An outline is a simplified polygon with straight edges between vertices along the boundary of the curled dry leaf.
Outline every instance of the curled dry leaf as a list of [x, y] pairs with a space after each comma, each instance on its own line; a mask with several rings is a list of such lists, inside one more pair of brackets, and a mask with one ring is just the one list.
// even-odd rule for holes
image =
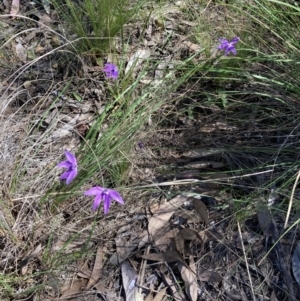
[[186, 293], [191, 301], [197, 301], [198, 291], [198, 286], [197, 282], [196, 269], [193, 257], [191, 255], [189, 259], [190, 265], [189, 269], [179, 263], [178, 264], [180, 273], [183, 280], [185, 284], [185, 289]]
[[174, 198], [168, 202], [162, 205], [155, 211], [153, 216], [149, 219], [148, 230], [149, 233], [156, 246], [162, 251], [166, 250], [172, 238], [171, 236], [166, 236], [166, 234], [170, 232], [171, 228], [170, 227], [169, 221], [172, 216], [177, 209], [186, 201], [187, 197], [179, 195]]
[[300, 245], [299, 243], [295, 250], [292, 259], [292, 268], [294, 276], [298, 284], [300, 285]]

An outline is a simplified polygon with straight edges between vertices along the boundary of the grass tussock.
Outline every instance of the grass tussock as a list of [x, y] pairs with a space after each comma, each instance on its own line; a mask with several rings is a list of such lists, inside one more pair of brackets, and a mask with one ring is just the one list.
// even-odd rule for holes
[[68, 0], [63, 3], [60, 1], [54, 1], [53, 3], [60, 18], [63, 23], [66, 24], [71, 35], [75, 33], [79, 40], [75, 48], [81, 53], [85, 53], [87, 55], [99, 55], [105, 53], [109, 50], [114, 51], [114, 39], [118, 37], [122, 39], [124, 44], [123, 28], [126, 24], [133, 19], [138, 12], [141, 12], [142, 5], [147, 1], [143, 0], [134, 1], [106, 0], [96, 0], [74, 1]]
[[[223, 283], [214, 287], [201, 277], [195, 281], [205, 300], [229, 300], [243, 294], [249, 299], [271, 298], [272, 294], [279, 300], [295, 300], [300, 291], [291, 267], [291, 258], [299, 240], [298, 226], [299, 137], [299, 40], [297, 27], [300, 10], [293, 2], [269, 1], [189, 1], [176, 6], [165, 1], [147, 1], [147, 12], [140, 10], [145, 1], [69, 1], [52, 3], [66, 34], [62, 35], [55, 29], [48, 32], [66, 42], [15, 68], [11, 73], [1, 74], [6, 80], [1, 106], [0, 182], [3, 188], [0, 202], [1, 296], [2, 300], [63, 298], [70, 294], [80, 298], [92, 292], [87, 282], [103, 251], [100, 284], [93, 284], [104, 295], [113, 290], [111, 300], [120, 300], [119, 289], [110, 289], [120, 270], [114, 265], [116, 256], [120, 256], [121, 240], [129, 257], [136, 260], [138, 269], [153, 273], [139, 257], [145, 249], [130, 249], [133, 239], [128, 246], [119, 229], [132, 225], [124, 237], [147, 230], [150, 218], [145, 207], [155, 212], [162, 199], [171, 199], [178, 193], [200, 198], [209, 213], [203, 220], [179, 226], [194, 229], [202, 238], [201, 244], [190, 248], [197, 261], [196, 268], [220, 272]], [[125, 201], [125, 208], [113, 205], [108, 215], [91, 211], [92, 199], [83, 196], [83, 191], [96, 185], [118, 189]], [[73, 150], [79, 162], [78, 177], [68, 186], [58, 181], [59, 171], [55, 168], [65, 149]], [[240, 40], [236, 45], [237, 55], [224, 56], [224, 52], [217, 50], [220, 38], [231, 39], [238, 36]], [[116, 81], [106, 79], [101, 71], [105, 60], [116, 62], [120, 74]], [[13, 39], [7, 37], [3, 47], [4, 54]], [[171, 276], [184, 281], [181, 274], [176, 272]], [[191, 292], [180, 290], [193, 301]], [[145, 55], [140, 60], [135, 57], [136, 53]], [[86, 60], [86, 53], [97, 59]], [[141, 292], [145, 295], [150, 294], [150, 288]], [[177, 299], [168, 291], [169, 300]], [[14, 32], [16, 38], [26, 33], [20, 33]], [[78, 290], [71, 292], [72, 283]], [[141, 276], [140, 283], [147, 283]], [[70, 67], [64, 68], [66, 60]]]

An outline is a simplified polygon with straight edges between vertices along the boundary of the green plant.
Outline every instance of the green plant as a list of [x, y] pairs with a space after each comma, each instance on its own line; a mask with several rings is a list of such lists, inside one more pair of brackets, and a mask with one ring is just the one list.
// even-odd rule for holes
[[120, 33], [123, 38], [123, 26], [129, 22], [147, 0], [140, 0], [134, 1], [124, 0], [88, 0], [80, 1], [66, 0], [63, 6], [60, 1], [55, 1], [53, 2], [59, 15], [60, 15], [62, 22], [66, 22], [69, 26], [71, 33], [76, 33], [77, 37], [79, 40], [76, 46], [77, 50], [82, 53], [98, 55], [107, 52], [108, 48], [113, 47], [113, 39]]

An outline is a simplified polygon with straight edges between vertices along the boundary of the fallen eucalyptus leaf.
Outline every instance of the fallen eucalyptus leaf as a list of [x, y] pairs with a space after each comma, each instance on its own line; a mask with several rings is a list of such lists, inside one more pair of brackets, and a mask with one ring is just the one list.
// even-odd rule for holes
[[203, 222], [208, 226], [209, 220], [208, 216], [209, 217], [207, 208], [205, 204], [200, 200], [195, 198], [192, 198], [192, 201], [191, 201], [193, 205], [195, 210], [198, 214]]
[[138, 287], [136, 286], [137, 276], [136, 272], [135, 271], [130, 265], [127, 261], [126, 261], [122, 263], [122, 268], [121, 266], [122, 274], [123, 286], [125, 291], [126, 297], [126, 301], [143, 301], [143, 299], [141, 295], [140, 295], [138, 291]]
[[19, 61], [26, 62], [27, 58], [27, 52], [26, 50], [20, 42], [19, 41], [16, 45], [16, 53], [18, 57], [21, 60]]
[[125, 70], [125, 75], [130, 71], [134, 73], [136, 72], [138, 68], [141, 68], [141, 63], [145, 60], [146, 60], [150, 57], [151, 53], [149, 50], [141, 49], [137, 51], [130, 57]]
[[20, 6], [20, 0], [13, 0], [11, 5], [11, 9], [10, 14], [14, 17], [18, 14]]
[[181, 276], [185, 284], [185, 289], [186, 293], [191, 301], [197, 301], [198, 291], [198, 286], [197, 282], [196, 269], [194, 261], [193, 256], [189, 257], [190, 266], [191, 267], [187, 268], [179, 263], [178, 263]]
[[172, 238], [172, 237], [165, 234], [170, 233], [171, 230], [169, 222], [170, 219], [173, 215], [176, 210], [186, 201], [187, 197], [180, 195], [174, 198], [168, 202], [167, 202], [162, 205], [154, 212], [153, 216], [149, 219], [148, 230], [149, 233], [156, 246], [161, 250], [164, 251], [166, 250]]
[[88, 282], [86, 286], [87, 291], [88, 290], [92, 287], [94, 286], [101, 276], [101, 272], [103, 265], [103, 259], [104, 253], [102, 249], [103, 248], [98, 247], [96, 255], [96, 257], [93, 270]]

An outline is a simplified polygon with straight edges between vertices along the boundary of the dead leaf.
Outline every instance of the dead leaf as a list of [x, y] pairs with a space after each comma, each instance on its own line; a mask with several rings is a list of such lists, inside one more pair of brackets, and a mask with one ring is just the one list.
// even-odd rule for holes
[[11, 9], [10, 13], [13, 17], [14, 19], [17, 14], [18, 14], [20, 6], [20, 1], [18, 0], [12, 0]]
[[163, 281], [164, 283], [168, 288], [168, 289], [171, 293], [171, 296], [172, 294], [174, 300], [185, 300], [184, 294], [182, 290], [178, 288], [178, 284], [168, 277], [165, 273], [161, 272], [158, 272], [158, 273], [160, 277]]
[[165, 76], [166, 71], [169, 66], [170, 68], [170, 64], [169, 60], [165, 60], [161, 62], [160, 62], [155, 71], [155, 79], [163, 79]]
[[29, 262], [34, 258], [37, 256], [38, 256], [42, 249], [42, 245], [40, 243], [36, 248], [30, 255], [25, 257], [20, 263], [19, 265], [21, 269], [21, 274], [24, 275], [26, 274]]
[[199, 131], [202, 132], [210, 133], [216, 130], [225, 130], [232, 131], [237, 130], [237, 127], [228, 125], [227, 123], [221, 122], [217, 122], [212, 124], [206, 125], [200, 128]]
[[195, 179], [200, 178], [200, 170], [198, 169], [195, 169], [191, 170], [186, 170], [175, 174], [176, 179], [180, 180], [187, 179]]
[[108, 290], [104, 285], [102, 282], [97, 282], [99, 283], [95, 284], [94, 288], [96, 289], [98, 294], [105, 295], [107, 295]]
[[91, 275], [92, 275], [92, 271], [91, 271], [86, 268], [85, 269], [81, 269], [77, 274], [77, 276], [81, 278], [90, 279]]
[[116, 253], [118, 262], [119, 264], [126, 260], [130, 254], [132, 249], [131, 248], [132, 245], [130, 239], [127, 238], [117, 237], [116, 236], [115, 240], [117, 251]]
[[192, 203], [195, 210], [198, 214], [202, 221], [207, 225], [208, 225], [209, 221], [209, 216], [208, 211], [206, 206], [201, 200], [194, 198], [192, 198]]
[[50, 14], [50, 0], [42, 0], [42, 3], [47, 14]]
[[153, 300], [154, 301], [162, 301], [166, 299], [167, 298], [166, 293], [166, 289], [167, 289], [166, 287], [164, 288], [157, 293]]
[[275, 296], [275, 291], [273, 290], [270, 297], [270, 301], [277, 301], [276, 294]]
[[168, 246], [172, 238], [173, 237], [166, 237], [166, 233], [170, 232], [171, 228], [170, 227], [169, 221], [172, 216], [177, 209], [186, 201], [187, 197], [179, 195], [173, 199], [166, 203], [162, 205], [155, 211], [153, 216], [149, 219], [148, 230], [151, 237], [155, 244], [160, 250], [165, 251]]
[[221, 148], [218, 148], [214, 149], [197, 149], [191, 150], [187, 152], [182, 154], [182, 156], [192, 158], [200, 158], [208, 156], [220, 154], [224, 152], [226, 152], [226, 150]]
[[80, 293], [83, 287], [84, 288], [86, 286], [87, 280], [82, 278], [78, 279], [76, 279], [70, 283], [66, 284], [62, 287], [62, 294], [59, 300], [66, 299], [66, 298], [78, 293]]
[[18, 42], [15, 47], [16, 53], [20, 61], [25, 62], [27, 61], [27, 54], [26, 50], [20, 42]]
[[198, 274], [199, 280], [211, 283], [216, 282], [220, 282], [222, 281], [222, 277], [216, 272], [203, 269], [199, 275]]
[[141, 242], [142, 237], [148, 237], [147, 232], [146, 230], [136, 236], [134, 233], [136, 233], [136, 231], [131, 231], [133, 235], [131, 235], [129, 239], [126, 239], [122, 237], [116, 237], [115, 240], [117, 249], [116, 253], [113, 254], [110, 259], [110, 263], [114, 265], [118, 265], [120, 264], [127, 259], [130, 255], [138, 246]]
[[153, 295], [151, 291], [147, 296], [145, 300], [146, 301], [153, 301]]
[[189, 41], [183, 41], [183, 45], [184, 44], [189, 48], [194, 51], [198, 51], [200, 50], [200, 46], [196, 44]]
[[200, 234], [200, 235], [202, 238], [201, 234], [202, 232], [205, 233], [208, 240], [218, 241], [222, 241], [224, 239], [223, 235], [218, 232], [214, 230], [209, 230], [207, 231], [202, 231]]
[[184, 164], [184, 167], [189, 168], [196, 168], [200, 169], [202, 168], [204, 169], [209, 168], [220, 168], [225, 166], [224, 163], [220, 162], [210, 161], [194, 161]]
[[[42, 27], [42, 24], [48, 25], [51, 24], [52, 20], [49, 15], [46, 14], [41, 12], [36, 12], [36, 14], [39, 14], [39, 26]], [[53, 43], [55, 46], [59, 46], [61, 44], [57, 45], [58, 41], [60, 44], [59, 38], [58, 40], [58, 36], [55, 36], [51, 38]]]
[[176, 252], [172, 251], [168, 251], [165, 253], [154, 253], [150, 254], [140, 255], [140, 259], [141, 258], [148, 260], [156, 261], [161, 262], [173, 262], [178, 261], [182, 263], [184, 263], [181, 257]]
[[182, 209], [184, 210], [179, 210], [178, 215], [179, 216], [184, 219], [187, 220], [188, 224], [190, 222], [194, 223], [199, 221], [199, 216], [196, 212], [189, 210], [188, 210]]
[[98, 247], [96, 255], [96, 257], [93, 270], [90, 278], [86, 286], [86, 290], [88, 290], [95, 285], [95, 284], [99, 279], [101, 275], [101, 271], [103, 266], [103, 261], [102, 263], [104, 253], [103, 252], [102, 248]]
[[65, 124], [60, 128], [53, 131], [45, 141], [48, 142], [56, 141], [58, 139], [64, 138], [67, 136], [72, 135], [72, 131], [73, 132], [76, 125], [76, 122], [79, 117], [79, 115], [78, 113], [75, 117], [70, 120], [69, 121], [69, 122]]
[[300, 285], [300, 245], [299, 243], [295, 250], [292, 259], [292, 268], [294, 276], [298, 284]]
[[150, 57], [151, 53], [149, 50], [143, 49], [139, 49], [141, 50], [136, 51], [130, 58], [128, 62], [125, 70], [125, 74], [127, 74], [130, 70], [133, 74], [134, 73], [142, 66], [140, 66], [142, 62]]
[[185, 241], [192, 241], [198, 238], [202, 239], [201, 238], [195, 230], [189, 228], [185, 228], [185, 229], [180, 230], [177, 234], [174, 240], [175, 240], [175, 244], [177, 249], [181, 254], [185, 255]]
[[185, 289], [186, 293], [191, 301], [197, 301], [198, 291], [198, 286], [197, 282], [196, 269], [194, 261], [193, 256], [190, 256], [189, 259], [190, 264], [190, 268], [189, 269], [179, 263], [178, 264], [180, 273], [183, 280], [185, 284]]
[[270, 235], [270, 229], [272, 222], [272, 218], [267, 206], [259, 200], [257, 203], [257, 214], [259, 225], [263, 232], [267, 239]]
[[138, 277], [135, 271], [130, 265], [127, 261], [126, 261], [122, 263], [122, 268], [121, 266], [122, 274], [123, 286], [125, 291], [126, 297], [126, 301], [142, 301], [143, 299], [139, 292], [138, 293], [138, 288], [136, 285], [137, 279]]

